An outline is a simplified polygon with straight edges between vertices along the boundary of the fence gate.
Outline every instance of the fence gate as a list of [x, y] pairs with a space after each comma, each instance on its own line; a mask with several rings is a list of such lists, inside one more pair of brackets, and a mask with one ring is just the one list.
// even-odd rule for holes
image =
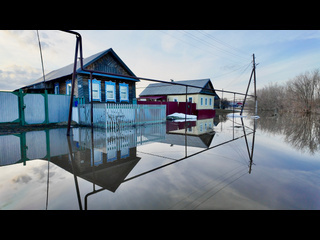
[[45, 109], [45, 98], [44, 94], [23, 94], [23, 102], [25, 107], [24, 110], [24, 119], [26, 124], [34, 124], [45, 123], [46, 118]]

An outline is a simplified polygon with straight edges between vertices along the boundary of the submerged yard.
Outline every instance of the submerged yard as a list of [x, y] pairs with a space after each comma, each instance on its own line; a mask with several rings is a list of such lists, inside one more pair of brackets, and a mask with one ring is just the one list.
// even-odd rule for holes
[[[285, 117], [276, 119], [263, 116], [259, 119], [243, 118], [243, 125], [241, 119], [229, 118], [225, 115], [219, 115], [212, 119], [184, 122], [170, 122], [131, 127], [116, 130], [81, 127], [74, 126], [70, 138], [66, 137], [66, 127], [56, 128], [5, 135], [0, 136], [1, 153], [0, 158], [0, 186], [1, 200], [0, 209], [173, 209], [320, 209], [319, 201], [320, 163], [319, 145], [311, 150], [307, 145], [298, 149], [296, 144], [299, 139], [292, 142], [286, 132]], [[279, 123], [278, 128], [269, 127]], [[253, 130], [256, 125], [255, 135]]]

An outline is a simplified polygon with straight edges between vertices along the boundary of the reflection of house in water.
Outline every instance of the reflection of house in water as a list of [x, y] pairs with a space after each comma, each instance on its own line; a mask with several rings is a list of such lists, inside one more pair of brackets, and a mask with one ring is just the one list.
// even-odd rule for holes
[[27, 160], [40, 159], [48, 160], [69, 172], [101, 187], [114, 192], [139, 161], [141, 157], [137, 157], [136, 150], [137, 145], [145, 144], [150, 141], [160, 141], [165, 138], [165, 124], [155, 124], [153, 125], [141, 126], [133, 128], [129, 128], [119, 131], [112, 131], [105, 129], [95, 128], [93, 132], [94, 143], [92, 145], [91, 128], [72, 128], [73, 135], [70, 139], [73, 162], [71, 160], [67, 136], [66, 135], [66, 128], [50, 129], [42, 131], [35, 131], [12, 135], [6, 135], [0, 136], [0, 166], [21, 163], [27, 164]]
[[[186, 145], [186, 140], [185, 133], [187, 136], [187, 145], [193, 147], [205, 148], [209, 147], [215, 134], [213, 130], [213, 126], [215, 125], [214, 118], [205, 119], [194, 121], [181, 122], [167, 121], [167, 132], [165, 140], [161, 141], [163, 142], [175, 145]], [[187, 126], [184, 125], [187, 124]]]
[[101, 187], [110, 191], [115, 192], [120, 185], [126, 177], [140, 160], [140, 158], [136, 156], [136, 147], [128, 148], [125, 155], [121, 155], [121, 150], [116, 152], [116, 156], [112, 157], [112, 161], [108, 160], [107, 153], [95, 149], [93, 154], [91, 148], [82, 147], [81, 150], [74, 152], [73, 158], [73, 162], [69, 161], [69, 155], [63, 155], [51, 158], [51, 162], [55, 164], [69, 172], [77, 176], [95, 184]]

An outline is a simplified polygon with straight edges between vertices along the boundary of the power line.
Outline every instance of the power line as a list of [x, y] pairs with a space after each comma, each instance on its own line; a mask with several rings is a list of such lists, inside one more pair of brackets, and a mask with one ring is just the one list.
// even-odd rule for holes
[[190, 37], [194, 39], [200, 43], [217, 50], [221, 52], [226, 53], [232, 56], [232, 57], [236, 57], [241, 58], [246, 60], [249, 58], [246, 58], [235, 53], [229, 51], [220, 47], [216, 46], [216, 45], [201, 38], [187, 31], [183, 30], [181, 30], [185, 33]]
[[235, 72], [245, 67], [247, 68], [243, 71], [245, 71], [251, 64], [251, 62], [248, 64], [246, 64], [240, 67], [229, 72], [214, 76], [215, 79], [225, 75], [227, 75], [231, 73]]
[[[207, 197], [191, 209], [195, 209], [211, 198], [219, 192], [228, 186], [242, 177], [247, 174], [249, 173], [246, 172], [244, 173], [238, 177], [231, 181], [225, 185], [220, 189], [215, 192]], [[213, 187], [212, 189], [210, 189], [203, 194], [203, 195], [208, 193], [214, 189]], [[237, 172], [236, 174], [232, 175], [232, 177], [237, 174], [241, 172], [242, 171]], [[198, 200], [197, 198], [196, 200]]]
[[240, 54], [244, 54], [246, 57], [248, 54], [244, 52], [244, 51], [229, 44], [221, 40], [220, 40], [213, 36], [208, 33], [207, 33], [202, 30], [197, 30], [198, 32], [207, 37], [217, 42], [218, 43], [219, 43], [233, 49], [234, 50], [240, 53]]
[[[206, 52], [206, 54], [209, 54], [215, 57], [218, 55], [223, 58], [227, 58], [228, 60], [238, 64], [240, 62], [230, 58], [229, 59], [226, 55], [222, 55], [216, 52], [211, 52], [213, 51], [208, 50], [208, 48], [204, 49], [198, 46], [201, 44], [197, 45], [193, 44], [189, 41], [187, 41], [183, 39], [179, 38], [176, 36], [165, 31], [161, 30], [159, 30], [159, 31], [172, 37], [176, 39], [189, 45]], [[202, 42], [202, 46], [208, 46], [208, 44], [203, 44]], [[210, 48], [214, 49], [213, 47]], [[221, 50], [220, 51], [221, 53]]]
[[225, 85], [225, 89], [227, 87], [232, 83], [233, 83], [241, 77], [245, 72], [251, 64], [250, 62], [247, 66], [246, 64], [246, 68], [241, 72], [239, 76], [235, 78]]

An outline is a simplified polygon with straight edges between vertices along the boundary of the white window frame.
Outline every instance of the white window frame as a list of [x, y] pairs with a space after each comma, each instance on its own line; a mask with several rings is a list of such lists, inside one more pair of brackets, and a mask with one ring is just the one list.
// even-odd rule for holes
[[59, 84], [60, 83], [55, 83], [54, 86], [54, 94], [59, 94], [60, 93]]
[[[111, 81], [106, 81], [105, 84], [105, 88], [106, 102], [116, 102], [116, 83]], [[112, 92], [110, 91], [112, 91], [113, 98], [108, 97], [108, 91]]]
[[[98, 91], [97, 93], [93, 93], [93, 98], [92, 100], [95, 101], [100, 101], [101, 103], [101, 81], [96, 79], [93, 79], [92, 82], [93, 91], [97, 91], [93, 89], [96, 89], [98, 85]], [[88, 86], [89, 92], [89, 102], [91, 102], [91, 88], [90, 79], [88, 79], [88, 83], [89, 87]]]
[[123, 83], [119, 83], [119, 90], [120, 102], [129, 102], [129, 84]]
[[70, 95], [71, 94], [72, 84], [71, 80], [67, 80], [66, 83], [66, 95]]

